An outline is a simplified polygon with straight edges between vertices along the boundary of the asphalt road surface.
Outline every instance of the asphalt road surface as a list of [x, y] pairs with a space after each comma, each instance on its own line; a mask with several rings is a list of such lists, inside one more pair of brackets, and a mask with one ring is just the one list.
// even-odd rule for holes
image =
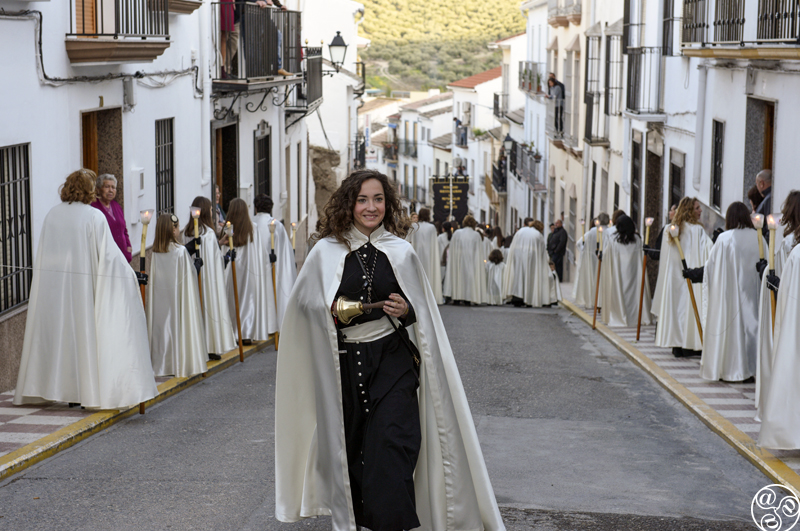
[[[754, 530], [749, 508], [754, 493], [771, 482], [612, 346], [565, 310], [447, 307], [442, 312], [468, 397], [497, 499], [508, 529], [613, 531], [668, 530]], [[275, 354], [271, 349], [202, 382], [154, 407], [0, 483], [0, 530], [45, 530], [330, 530], [327, 517], [294, 524], [281, 524], [274, 519], [274, 463], [273, 450]]]

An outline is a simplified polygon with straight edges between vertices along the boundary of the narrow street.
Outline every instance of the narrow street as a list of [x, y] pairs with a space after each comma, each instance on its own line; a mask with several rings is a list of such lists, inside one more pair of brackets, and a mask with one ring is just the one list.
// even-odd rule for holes
[[[469, 308], [445, 306], [441, 309], [470, 403], [496, 496], [509, 530], [754, 530], [750, 515], [751, 497], [770, 481], [605, 340], [564, 309]], [[228, 530], [331, 529], [327, 518], [286, 525], [274, 520], [273, 408], [274, 404], [275, 353], [268, 350], [210, 378], [146, 411], [0, 483], [0, 528], [5, 530], [104, 529], [115, 530], [188, 529]]]

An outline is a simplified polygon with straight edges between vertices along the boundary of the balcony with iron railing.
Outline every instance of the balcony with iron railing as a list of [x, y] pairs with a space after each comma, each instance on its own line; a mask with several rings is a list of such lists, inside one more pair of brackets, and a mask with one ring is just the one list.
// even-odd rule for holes
[[323, 60], [321, 47], [307, 47], [302, 49], [304, 50], [304, 59], [301, 66], [303, 67], [303, 83], [298, 85], [293, 85], [286, 89], [289, 93], [286, 103], [286, 112], [307, 114], [314, 111], [322, 102], [322, 79], [323, 75], [322, 70]]
[[545, 80], [546, 78], [544, 63], [538, 63], [530, 61], [519, 61], [519, 89], [524, 92], [530, 95], [540, 95], [546, 92]]
[[506, 114], [508, 113], [508, 109], [509, 95], [502, 93], [495, 93], [494, 96], [493, 109], [493, 113], [496, 118], [501, 119], [505, 119]]
[[416, 186], [416, 191], [415, 200], [420, 203], [422, 204], [426, 204], [427, 190], [425, 187], [421, 186]]
[[577, 26], [581, 25], [582, 9], [582, 0], [563, 0], [564, 4], [564, 12], [569, 22]]
[[629, 113], [641, 115], [663, 115], [662, 98], [662, 76], [663, 72], [662, 61], [663, 54], [661, 47], [628, 48], [627, 88], [626, 109]]
[[548, 25], [555, 27], [565, 27], [569, 25], [569, 21], [564, 8], [564, 0], [548, 0]]
[[492, 186], [500, 193], [507, 192], [507, 177], [505, 160], [501, 160], [492, 165]]
[[602, 112], [602, 106], [603, 99], [601, 94], [597, 92], [586, 92], [585, 99], [586, 109], [584, 139], [586, 143], [592, 146], [609, 146], [609, 140], [606, 125], [605, 115]]
[[387, 142], [383, 144], [384, 155], [384, 159], [387, 163], [390, 162], [396, 163], [398, 159], [398, 145], [396, 142], [392, 143]]
[[[296, 11], [283, 11], [268, 7], [262, 7], [250, 2], [211, 2], [212, 38], [216, 61], [213, 77], [213, 88], [215, 92], [229, 92], [264, 89], [268, 87], [301, 83], [305, 79], [302, 72], [301, 13]], [[320, 50], [320, 77], [318, 87], [321, 95], [321, 54]], [[237, 25], [239, 31], [237, 36], [235, 29]]]
[[796, 0], [683, 0], [683, 10], [681, 38], [681, 51], [686, 56], [740, 59], [758, 59], [769, 60], [800, 59], [800, 7]]
[[457, 125], [455, 128], [455, 145], [459, 147], [466, 148], [468, 145], [469, 131], [469, 127], [465, 125]]
[[354, 153], [354, 169], [361, 169], [365, 168], [366, 156], [366, 144], [365, 139], [363, 135], [359, 133], [356, 138]]
[[418, 145], [416, 141], [412, 139], [400, 139], [398, 144], [399, 150], [400, 155], [416, 159], [418, 154]]
[[539, 168], [541, 164], [542, 157], [536, 150], [520, 145], [516, 153], [516, 174], [519, 179], [527, 183], [537, 192], [546, 190], [546, 186], [540, 181], [539, 174]]
[[74, 64], [91, 63], [152, 62], [170, 46], [169, 25], [169, 0], [150, 0], [146, 2], [138, 0], [69, 0], [70, 20], [69, 31], [66, 35], [65, 46], [70, 62]]

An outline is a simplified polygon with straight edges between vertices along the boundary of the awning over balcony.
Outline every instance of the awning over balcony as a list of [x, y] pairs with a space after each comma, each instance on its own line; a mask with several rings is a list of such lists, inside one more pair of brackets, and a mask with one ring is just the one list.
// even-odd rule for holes
[[557, 51], [558, 49], [558, 37], [554, 36], [550, 43], [546, 48], [546, 50], [551, 51]]

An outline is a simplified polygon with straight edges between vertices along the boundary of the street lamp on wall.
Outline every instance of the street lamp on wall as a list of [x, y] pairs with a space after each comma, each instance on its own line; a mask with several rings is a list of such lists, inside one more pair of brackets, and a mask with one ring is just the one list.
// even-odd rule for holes
[[348, 46], [345, 42], [340, 33], [340, 31], [337, 31], [335, 36], [329, 45], [329, 51], [332, 62], [337, 73], [338, 73], [344, 62], [347, 48]]
[[503, 142], [504, 147], [506, 151], [506, 152], [510, 152], [513, 147], [514, 141], [510, 136], [508, 133]]

